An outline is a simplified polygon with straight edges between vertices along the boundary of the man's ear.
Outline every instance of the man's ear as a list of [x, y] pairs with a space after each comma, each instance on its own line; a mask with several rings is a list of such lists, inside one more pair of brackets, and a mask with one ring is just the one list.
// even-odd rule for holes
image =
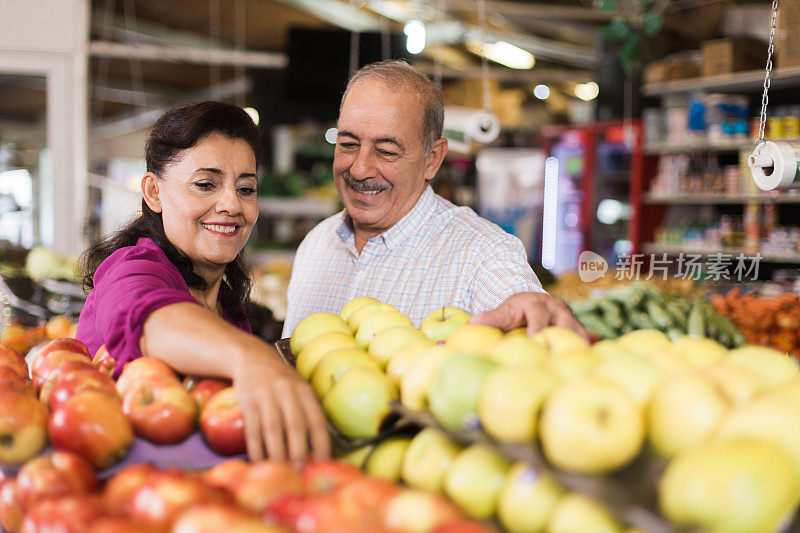
[[159, 214], [162, 210], [162, 206], [160, 198], [159, 180], [155, 174], [151, 172], [144, 173], [141, 183], [142, 194], [146, 203], [151, 210]]
[[448, 141], [444, 138], [439, 138], [434, 144], [430, 152], [426, 157], [425, 174], [425, 180], [428, 181], [432, 180], [436, 175], [448, 150]]

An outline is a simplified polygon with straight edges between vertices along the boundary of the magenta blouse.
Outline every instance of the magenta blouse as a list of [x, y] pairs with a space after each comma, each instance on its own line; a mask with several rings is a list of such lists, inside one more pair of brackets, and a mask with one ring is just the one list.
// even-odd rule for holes
[[[116, 360], [114, 375], [118, 376], [126, 362], [142, 356], [139, 343], [145, 321], [152, 312], [166, 305], [181, 302], [199, 303], [191, 294], [187, 285], [177, 268], [171, 263], [158, 245], [149, 238], [140, 238], [135, 246], [119, 248], [103, 261], [94, 274], [94, 288], [89, 294], [80, 316], [76, 337], [84, 343], [93, 355], [104, 343], [110, 355]], [[251, 332], [248, 321], [235, 322], [223, 311], [223, 318], [244, 331]], [[219, 296], [228, 287], [223, 284]]]

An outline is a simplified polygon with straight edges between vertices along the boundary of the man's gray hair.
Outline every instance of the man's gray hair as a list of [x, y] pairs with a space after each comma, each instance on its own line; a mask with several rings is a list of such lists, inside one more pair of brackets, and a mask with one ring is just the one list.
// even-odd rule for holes
[[401, 60], [385, 60], [366, 65], [357, 71], [349, 80], [341, 101], [340, 110], [349, 91], [361, 79], [377, 79], [392, 87], [399, 86], [407, 87], [412, 97], [424, 105], [424, 113], [422, 123], [422, 143], [426, 154], [430, 153], [435, 142], [442, 136], [444, 116], [444, 108], [442, 94], [438, 87], [420, 70]]

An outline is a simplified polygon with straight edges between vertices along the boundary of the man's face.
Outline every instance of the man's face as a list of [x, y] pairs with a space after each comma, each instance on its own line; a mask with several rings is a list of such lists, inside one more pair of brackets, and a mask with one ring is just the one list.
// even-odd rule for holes
[[357, 234], [369, 238], [389, 229], [410, 211], [424, 191], [428, 180], [432, 179], [439, 165], [430, 164], [436, 157], [425, 153], [421, 135], [424, 108], [419, 99], [410, 94], [407, 87], [389, 87], [382, 81], [366, 78], [358, 82], [350, 89], [342, 106], [338, 122], [338, 135], [333, 164], [334, 177], [337, 190], [348, 213], [351, 217]]

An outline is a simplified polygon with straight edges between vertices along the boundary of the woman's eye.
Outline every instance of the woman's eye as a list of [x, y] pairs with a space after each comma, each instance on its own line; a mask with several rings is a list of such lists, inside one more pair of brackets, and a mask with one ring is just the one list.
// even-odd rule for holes
[[238, 192], [244, 196], [250, 196], [256, 193], [256, 189], [252, 187], [240, 187]]
[[195, 186], [200, 189], [206, 191], [204, 190], [209, 190], [213, 188], [213, 184], [209, 182], [195, 182]]

